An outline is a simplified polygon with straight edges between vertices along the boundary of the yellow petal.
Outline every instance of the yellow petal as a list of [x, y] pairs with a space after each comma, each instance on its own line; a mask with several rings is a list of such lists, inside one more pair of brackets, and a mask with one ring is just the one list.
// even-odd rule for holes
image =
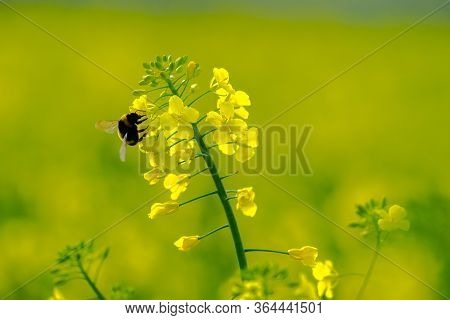
[[229, 74], [227, 70], [223, 68], [214, 68], [213, 71], [214, 78], [217, 83], [222, 84], [228, 84], [229, 80]]
[[254, 148], [258, 147], [258, 129], [253, 127], [247, 130], [247, 139], [246, 144], [250, 147]]
[[160, 124], [162, 129], [171, 133], [173, 131], [175, 131], [178, 125], [178, 121], [172, 116], [169, 113], [165, 112], [160, 117]]
[[216, 127], [217, 127], [221, 126], [223, 118], [222, 117], [219, 113], [212, 111], [211, 111], [207, 113], [207, 116], [206, 121]]
[[236, 109], [234, 110], [236, 111], [234, 111], [236, 115], [244, 119], [248, 119], [249, 113], [244, 107], [240, 107]]
[[325, 263], [321, 262], [317, 262], [315, 266], [312, 271], [313, 275], [316, 280], [320, 281], [327, 277], [331, 276], [334, 271], [333, 268], [331, 261], [327, 260]]
[[163, 171], [158, 168], [154, 168], [148, 172], [144, 174], [144, 179], [148, 181], [150, 185], [154, 185], [155, 184], [165, 175], [164, 171]]
[[251, 148], [244, 146], [237, 146], [236, 149], [237, 150], [235, 156], [237, 161], [243, 163], [251, 159], [255, 154], [255, 150], [252, 148]]
[[219, 107], [221, 115], [225, 117], [226, 119], [230, 119], [233, 117], [234, 113], [234, 105], [227, 101], [224, 101], [219, 103]]
[[318, 255], [318, 249], [314, 247], [310, 246], [305, 246], [297, 250], [296, 248], [288, 250], [288, 254], [294, 259], [299, 260], [305, 265], [311, 267], [317, 266], [316, 265], [316, 259]]
[[181, 98], [177, 96], [174, 95], [169, 98], [169, 106], [168, 110], [169, 114], [172, 114], [176, 115], [181, 116], [183, 111], [185, 107], [183, 102]]
[[195, 109], [191, 107], [187, 108], [186, 108], [183, 113], [183, 120], [187, 122], [192, 123], [198, 120], [199, 116], [199, 112]]
[[197, 245], [198, 245], [199, 241], [199, 236], [197, 235], [193, 236], [186, 236], [180, 237], [176, 242], [175, 240], [174, 244], [178, 249], [178, 250], [186, 252], [187, 251], [188, 251]]
[[235, 149], [233, 144], [220, 144], [219, 146], [218, 144], [218, 149], [223, 153], [226, 155], [233, 155], [235, 153]]
[[398, 205], [394, 205], [389, 208], [389, 214], [391, 217], [393, 221], [398, 221], [405, 218], [407, 214], [406, 215], [406, 210], [402, 207]]
[[229, 127], [232, 132], [240, 132], [247, 129], [247, 124], [244, 120], [240, 119], [232, 119], [228, 122], [227, 127]]
[[159, 217], [161, 216], [168, 215], [172, 213], [177, 210], [179, 206], [178, 202], [172, 201], [168, 201], [164, 203], [155, 203], [151, 206], [151, 210], [148, 216], [149, 216], [150, 219], [154, 219]]
[[317, 284], [318, 293], [319, 297], [323, 297], [325, 292], [327, 289], [327, 285], [326, 281], [319, 281]]
[[233, 95], [233, 102], [237, 105], [242, 107], [251, 105], [251, 102], [249, 96], [243, 91], [236, 91]]
[[257, 205], [254, 202], [255, 196], [255, 192], [254, 192], [252, 187], [248, 187], [246, 188], [238, 189], [237, 192], [237, 199], [236, 208], [237, 210], [241, 210], [243, 214], [247, 216], [252, 217], [256, 214], [257, 209]]
[[171, 173], [167, 175], [164, 180], [164, 188], [169, 189], [169, 190], [175, 185], [178, 183], [179, 179], [177, 175]]

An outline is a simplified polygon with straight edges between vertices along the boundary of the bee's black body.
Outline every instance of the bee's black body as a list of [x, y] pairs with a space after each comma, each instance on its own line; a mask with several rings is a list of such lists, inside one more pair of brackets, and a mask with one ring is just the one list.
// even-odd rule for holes
[[123, 140], [126, 134], [126, 143], [130, 146], [134, 146], [145, 137], [145, 132], [140, 138], [138, 133], [145, 131], [145, 129], [138, 130], [138, 124], [139, 124], [147, 119], [142, 119], [144, 116], [133, 112], [123, 115], [118, 122], [118, 129], [119, 135]]

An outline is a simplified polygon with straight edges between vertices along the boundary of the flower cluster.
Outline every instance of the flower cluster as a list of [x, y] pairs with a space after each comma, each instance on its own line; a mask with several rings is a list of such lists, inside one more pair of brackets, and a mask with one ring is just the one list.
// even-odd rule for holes
[[[143, 175], [150, 185], [156, 185], [161, 181], [164, 188], [170, 192], [170, 200], [152, 204], [148, 215], [151, 220], [174, 213], [182, 206], [202, 196], [183, 202], [178, 201], [187, 190], [193, 178], [200, 173], [207, 171], [216, 179], [223, 179], [212, 166], [210, 148], [216, 148], [226, 155], [234, 155], [237, 161], [244, 162], [253, 157], [258, 144], [258, 132], [256, 128], [249, 127], [245, 120], [249, 118], [249, 112], [245, 109], [251, 105], [249, 96], [243, 91], [235, 90], [229, 80], [229, 72], [222, 68], [214, 68], [210, 84], [205, 93], [197, 93], [198, 84], [193, 82], [200, 71], [198, 63], [191, 61], [185, 56], [174, 59], [170, 56], [157, 56], [154, 61], [144, 63], [145, 74], [139, 83], [144, 89], [133, 91], [136, 97], [129, 108], [131, 113], [136, 113], [143, 119], [138, 125], [138, 131], [141, 135], [138, 145], [141, 152], [145, 153], [151, 169]], [[255, 193], [252, 187], [246, 187], [235, 190], [228, 190], [224, 192], [217, 185], [218, 189], [204, 196], [216, 194], [224, 201], [235, 201], [235, 209], [241, 211], [245, 216], [252, 217], [256, 215]], [[209, 94], [217, 97], [216, 109], [202, 116], [193, 105]], [[184, 236], [175, 242], [175, 246], [181, 251], [187, 251], [199, 243], [201, 236]], [[207, 168], [193, 173], [189, 172], [191, 161], [203, 161]]]
[[251, 103], [249, 96], [243, 91], [235, 91], [231, 84], [228, 71], [222, 68], [214, 68], [213, 73], [214, 77], [211, 81], [210, 87], [214, 90], [218, 98], [217, 103], [217, 107], [218, 111], [210, 111], [207, 115], [207, 121], [217, 129], [213, 135], [213, 139], [221, 152], [227, 155], [235, 155], [236, 159], [241, 162], [245, 162], [254, 156], [256, 147], [258, 146], [258, 132], [256, 128], [249, 128], [245, 120], [248, 119], [249, 113], [246, 109]]
[[410, 223], [407, 217], [407, 213], [405, 209], [398, 205], [393, 205], [389, 207], [385, 198], [381, 201], [371, 200], [363, 205], [358, 205], [356, 212], [360, 219], [359, 221], [350, 223], [350, 227], [363, 229], [362, 235], [368, 235], [374, 233], [378, 238], [382, 233], [391, 232], [396, 230], [409, 231]]

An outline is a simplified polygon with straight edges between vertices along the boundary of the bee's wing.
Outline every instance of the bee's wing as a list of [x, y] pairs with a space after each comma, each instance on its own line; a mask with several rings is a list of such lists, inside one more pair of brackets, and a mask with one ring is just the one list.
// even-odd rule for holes
[[123, 138], [119, 153], [120, 159], [123, 162], [125, 162], [126, 158], [126, 154], [127, 140], [127, 133], [126, 133]]
[[117, 121], [100, 120], [96, 122], [95, 127], [97, 129], [105, 132], [111, 134], [117, 129], [118, 123]]

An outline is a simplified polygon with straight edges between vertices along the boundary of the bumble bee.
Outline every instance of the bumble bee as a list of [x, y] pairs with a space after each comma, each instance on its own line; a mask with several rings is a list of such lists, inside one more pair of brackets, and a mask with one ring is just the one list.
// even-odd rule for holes
[[147, 128], [139, 129], [137, 126], [147, 120], [146, 116], [133, 112], [131, 112], [122, 116], [119, 120], [113, 121], [101, 120], [96, 122], [95, 127], [98, 129], [111, 134], [118, 129], [118, 133], [119, 137], [122, 141], [119, 154], [121, 161], [125, 161], [126, 155], [126, 145], [133, 146], [143, 140], [146, 135]]

